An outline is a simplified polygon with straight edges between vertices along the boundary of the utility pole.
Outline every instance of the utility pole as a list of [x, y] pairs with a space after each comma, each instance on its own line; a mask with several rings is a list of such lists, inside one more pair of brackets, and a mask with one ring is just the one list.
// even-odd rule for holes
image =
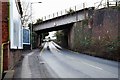
[[118, 0], [116, 0], [116, 6], [118, 6]]
[[107, 0], [107, 6], [109, 9], [109, 0]]
[[35, 2], [33, 3], [32, 1], [31, 6], [31, 51], [33, 47], [32, 42], [33, 44], [33, 39], [32, 32], [33, 34], [32, 28], [33, 30], [32, 25], [33, 27], [32, 23], [33, 25], [32, 16], [32, 4], [39, 3], [43, 3], [41, 2]]

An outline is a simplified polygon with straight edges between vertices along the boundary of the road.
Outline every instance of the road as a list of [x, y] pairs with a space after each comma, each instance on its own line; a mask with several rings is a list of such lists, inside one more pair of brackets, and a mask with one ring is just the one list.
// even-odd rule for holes
[[83, 54], [78, 54], [78, 53], [67, 50], [64, 49], [60, 47], [60, 46], [53, 42], [47, 42], [44, 47], [44, 48], [40, 54], [40, 55], [44, 60], [52, 69], [60, 78], [118, 78], [118, 63], [116, 62], [103, 59], [90, 56]]
[[62, 48], [58, 45], [55, 43], [51, 41], [52, 42], [46, 42], [41, 52], [39, 50], [35, 50], [27, 54], [24, 54], [24, 56], [23, 60], [19, 66], [16, 70], [15, 73], [14, 78], [118, 78], [118, 64], [117, 62], [103, 59], [94, 57], [88, 55], [82, 54], [68, 50]]

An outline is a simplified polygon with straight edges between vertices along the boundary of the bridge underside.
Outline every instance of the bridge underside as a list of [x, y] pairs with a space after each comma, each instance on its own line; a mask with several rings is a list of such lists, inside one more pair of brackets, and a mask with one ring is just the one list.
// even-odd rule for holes
[[43, 29], [38, 31], [34, 31], [38, 34], [48, 32], [61, 30], [66, 29], [70, 29], [73, 25], [75, 23], [68, 23], [70, 24], [60, 25], [62, 26], [56, 26], [51, 28]]
[[[36, 35], [37, 38], [35, 42], [37, 42], [36, 45], [38, 48], [40, 46], [42, 42], [42, 38], [41, 34], [44, 33], [53, 31], [64, 30], [65, 29], [69, 32], [74, 23], [68, 23], [70, 24], [60, 25], [62, 26], [57, 26], [50, 28], [43, 29], [38, 31], [34, 31], [37, 33], [37, 37]], [[66, 46], [68, 42], [68, 38], [67, 37], [66, 41], [64, 41], [66, 44]], [[68, 33], [64, 33], [67, 35], [68, 35]]]

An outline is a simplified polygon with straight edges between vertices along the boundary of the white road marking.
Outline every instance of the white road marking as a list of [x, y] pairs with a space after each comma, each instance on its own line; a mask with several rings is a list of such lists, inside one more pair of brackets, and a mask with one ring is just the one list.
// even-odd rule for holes
[[[88, 63], [81, 61], [78, 62], [82, 62], [82, 63], [92, 67], [100, 70], [104, 70], [103, 69], [97, 66], [92, 65]], [[71, 58], [69, 59], [77, 60], [69, 56], [65, 55], [65, 56]], [[56, 48], [57, 51], [60, 52], [60, 50]], [[62, 54], [62, 55], [64, 54], [60, 53], [58, 54]]]
[[67, 57], [80, 63], [82, 63], [92, 67], [100, 70], [104, 70], [103, 69], [97, 66], [95, 66], [85, 62], [77, 60], [75, 58], [65, 55]]
[[58, 47], [58, 48], [62, 49], [62, 47], [57, 44], [56, 43], [52, 41], [52, 43]]
[[[63, 54], [59, 52], [61, 51], [54, 46], [54, 45], [55, 44], [51, 42], [50, 45], [51, 43], [50, 48], [50, 49], [53, 53], [56, 52], [59, 54], [63, 55]], [[54, 49], [55, 50], [51, 49], [51, 45], [53, 49], [54, 47]]]
[[[91, 67], [101, 70], [103, 70], [103, 69], [97, 66], [95, 66], [85, 62], [77, 60], [77, 62], [82, 63]], [[62, 52], [61, 54], [59, 49], [57, 49], [51, 42], [50, 48], [52, 45], [52, 47], [56, 49], [57, 50], [53, 50], [51, 49], [52, 52], [57, 51], [55, 52], [59, 52], [58, 53], [63, 55]], [[64, 55], [67, 57], [71, 59], [76, 61], [76, 59], [67, 55]]]
[[97, 66], [92, 65], [85, 62], [81, 61], [82, 63], [95, 68], [100, 70], [104, 70], [103, 69]]
[[[101, 70], [103, 70], [103, 69], [97, 66], [92, 65], [88, 63], [81, 61], [79, 61], [77, 60], [80, 64], [81, 63], [85, 64], [94, 68]], [[71, 59], [75, 60], [77, 59], [75, 59], [71, 57], [66, 55], [68, 57]]]
[[26, 55], [29, 56], [35, 53], [33, 52], [30, 53]]

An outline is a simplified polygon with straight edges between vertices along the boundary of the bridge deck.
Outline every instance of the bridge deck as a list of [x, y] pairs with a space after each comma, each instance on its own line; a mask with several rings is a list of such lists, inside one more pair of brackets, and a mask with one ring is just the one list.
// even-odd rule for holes
[[39, 31], [43, 30], [57, 27], [62, 27], [60, 26], [72, 23], [79, 21], [81, 21], [87, 18], [88, 18], [89, 14], [90, 11], [94, 9], [93, 7], [89, 8], [86, 8], [72, 13], [64, 15], [57, 17], [44, 21], [37, 25], [36, 25], [33, 27], [34, 31]]

